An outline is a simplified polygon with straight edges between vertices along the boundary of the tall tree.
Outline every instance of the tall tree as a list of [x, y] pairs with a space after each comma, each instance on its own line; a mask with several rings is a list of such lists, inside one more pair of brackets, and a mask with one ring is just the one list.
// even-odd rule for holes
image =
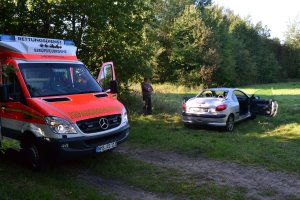
[[283, 53], [286, 55], [285, 60], [284, 58], [286, 64], [285, 67], [288, 74], [288, 77], [293, 78], [300, 78], [300, 15], [299, 15], [292, 21], [290, 21], [287, 25], [287, 30], [285, 33], [285, 40], [284, 49], [287, 50]]
[[206, 85], [210, 85], [213, 81], [213, 77], [216, 66], [219, 64], [219, 58], [215, 46], [213, 39], [211, 30], [206, 26], [204, 22], [201, 18], [200, 14], [194, 5], [188, 5], [185, 9], [181, 16], [175, 18], [173, 25], [172, 25], [169, 33], [171, 42], [171, 47], [170, 60], [172, 68], [178, 72], [177, 76], [177, 80], [181, 80], [181, 82], [187, 85], [189, 84], [198, 85], [202, 84]]

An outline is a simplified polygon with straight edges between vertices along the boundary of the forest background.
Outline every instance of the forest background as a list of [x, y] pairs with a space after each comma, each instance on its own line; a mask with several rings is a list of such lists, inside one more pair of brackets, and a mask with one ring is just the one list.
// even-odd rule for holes
[[133, 83], [140, 82], [145, 76], [152, 77], [152, 81], [156, 83], [172, 83], [187, 86], [201, 86], [206, 87], [247, 85], [295, 80], [300, 78], [300, 42], [299, 25], [296, 21], [287, 26], [286, 37], [284, 41], [270, 37], [270, 30], [260, 22], [254, 25], [249, 18], [241, 18], [232, 11], [216, 5], [210, 0], [125, 0], [121, 1], [113, 0], [0, 0], [0, 34], [6, 34], [23, 35], [74, 40], [78, 48], [78, 56], [88, 67], [92, 73], [97, 74], [102, 62], [113, 61], [115, 65], [119, 83], [126, 88]]

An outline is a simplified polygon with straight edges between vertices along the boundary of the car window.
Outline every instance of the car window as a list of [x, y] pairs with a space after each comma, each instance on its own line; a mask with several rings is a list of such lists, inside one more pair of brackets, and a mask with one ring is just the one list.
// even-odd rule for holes
[[205, 90], [203, 91], [196, 97], [201, 98], [210, 98], [208, 97], [217, 98], [226, 98], [228, 93], [228, 91], [224, 90]]
[[198, 94], [198, 97], [213, 97], [213, 95], [212, 91], [208, 90], [201, 92], [199, 96]]
[[249, 97], [244, 93], [238, 90], [235, 90], [234, 92], [235, 96], [239, 99], [244, 99]]
[[235, 94], [233, 92], [232, 95], [232, 100], [236, 102], [238, 102], [238, 100]]

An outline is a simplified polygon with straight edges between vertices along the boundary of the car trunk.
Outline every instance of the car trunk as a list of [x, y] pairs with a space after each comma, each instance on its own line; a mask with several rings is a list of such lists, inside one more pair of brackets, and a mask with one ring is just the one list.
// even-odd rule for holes
[[186, 103], [187, 107], [187, 113], [200, 113], [215, 112], [215, 108], [219, 105], [223, 104], [221, 103], [226, 99], [222, 98], [193, 98], [195, 99], [191, 99]]

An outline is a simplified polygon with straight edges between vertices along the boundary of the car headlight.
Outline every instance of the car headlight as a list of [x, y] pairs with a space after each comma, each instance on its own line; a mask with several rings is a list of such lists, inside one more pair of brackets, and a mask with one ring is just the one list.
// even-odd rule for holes
[[50, 116], [49, 117], [45, 117], [45, 121], [46, 123], [53, 132], [57, 134], [75, 134], [77, 133], [73, 126], [67, 121], [64, 119], [58, 117], [54, 117]]
[[128, 122], [128, 117], [127, 112], [125, 107], [123, 107], [122, 114], [122, 124], [127, 124]]

